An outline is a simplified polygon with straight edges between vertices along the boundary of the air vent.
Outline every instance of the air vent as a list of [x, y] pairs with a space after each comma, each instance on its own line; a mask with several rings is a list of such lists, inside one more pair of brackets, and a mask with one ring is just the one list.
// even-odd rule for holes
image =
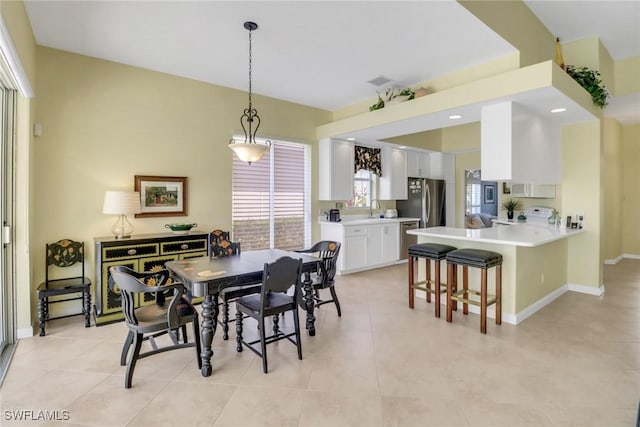
[[381, 86], [386, 84], [392, 81], [392, 80], [386, 77], [381, 75], [381, 76], [376, 77], [366, 82], [376, 86]]

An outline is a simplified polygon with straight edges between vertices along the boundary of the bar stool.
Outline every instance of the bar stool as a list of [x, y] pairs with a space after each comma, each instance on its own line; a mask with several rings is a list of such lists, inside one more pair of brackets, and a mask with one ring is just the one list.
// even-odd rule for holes
[[[447, 322], [452, 322], [452, 311], [459, 302], [463, 302], [463, 313], [468, 315], [468, 304], [472, 304], [480, 307], [481, 323], [480, 327], [481, 333], [486, 334], [486, 326], [487, 306], [496, 303], [496, 324], [501, 325], [501, 299], [502, 277], [502, 264], [503, 258], [501, 254], [490, 251], [464, 248], [449, 252], [446, 256], [447, 266]], [[468, 289], [468, 267], [481, 268], [481, 286], [479, 291]], [[496, 267], [495, 273], [496, 277], [495, 290], [495, 295], [488, 294], [487, 287], [487, 270], [492, 267]], [[463, 282], [462, 289], [457, 289], [457, 265], [463, 266]], [[479, 301], [470, 299], [469, 294], [481, 297]]]
[[[409, 290], [409, 308], [414, 309], [414, 290], [418, 289], [426, 292], [426, 301], [430, 304], [432, 292], [435, 296], [435, 316], [440, 318], [440, 298], [442, 283], [441, 284], [440, 264], [449, 252], [456, 250], [453, 246], [431, 243], [425, 243], [412, 245], [408, 248], [409, 264], [408, 282]], [[421, 258], [426, 258], [426, 281], [415, 282], [415, 275], [414, 264]], [[431, 260], [435, 261], [435, 280], [431, 281]], [[432, 283], [435, 285], [433, 290], [430, 288]]]

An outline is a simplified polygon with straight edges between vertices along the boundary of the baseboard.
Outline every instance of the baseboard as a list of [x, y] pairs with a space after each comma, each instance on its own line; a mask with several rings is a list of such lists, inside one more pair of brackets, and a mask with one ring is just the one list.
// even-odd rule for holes
[[535, 313], [561, 296], [569, 290], [567, 285], [565, 284], [553, 291], [519, 312], [515, 315], [516, 319], [514, 324], [518, 324]]
[[18, 339], [25, 338], [33, 337], [34, 336], [33, 331], [33, 327], [28, 327], [30, 328], [23, 328], [19, 329], [16, 331], [16, 335]]
[[624, 259], [626, 257], [623, 255], [621, 255], [613, 259], [606, 259], [604, 260], [604, 264], [610, 265], [614, 265], [618, 263]]
[[595, 296], [600, 296], [604, 294], [605, 290], [604, 284], [599, 287], [589, 286], [574, 284], [568, 284], [568, 290], [574, 292], [582, 293]]
[[640, 259], [640, 255], [636, 254], [623, 254], [622, 256], [623, 258], [632, 259]]

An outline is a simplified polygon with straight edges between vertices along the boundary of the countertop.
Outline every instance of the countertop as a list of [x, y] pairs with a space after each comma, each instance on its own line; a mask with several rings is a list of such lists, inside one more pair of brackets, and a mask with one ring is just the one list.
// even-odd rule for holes
[[436, 227], [408, 230], [407, 233], [419, 236], [425, 236], [450, 239], [455, 240], [461, 240], [518, 246], [531, 247], [540, 246], [558, 240], [570, 237], [585, 231], [584, 229], [568, 229], [563, 227], [559, 228], [547, 225], [515, 224], [513, 225], [496, 225], [490, 228], [476, 229], [469, 229], [450, 227]]
[[332, 222], [324, 220], [318, 222], [323, 225], [327, 224], [343, 226], [356, 225], [361, 225], [383, 223], [397, 223], [413, 221], [420, 221], [420, 219], [418, 218], [400, 217], [396, 218], [365, 218], [357, 217], [353, 218], [343, 217], [340, 222]]

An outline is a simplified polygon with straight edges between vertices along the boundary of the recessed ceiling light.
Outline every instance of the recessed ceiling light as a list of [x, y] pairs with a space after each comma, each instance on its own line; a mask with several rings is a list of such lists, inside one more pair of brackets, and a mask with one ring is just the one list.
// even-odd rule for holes
[[462, 115], [456, 115], [458, 114], [449, 116], [449, 119], [454, 120], [456, 120], [462, 118]]
[[347, 140], [350, 141], [355, 141], [355, 138], [353, 137], [348, 137]]
[[556, 113], [565, 112], [566, 110], [566, 108], [556, 108], [549, 111], [552, 113]]
[[400, 146], [397, 148], [401, 149], [405, 149], [408, 147], [404, 146]]

